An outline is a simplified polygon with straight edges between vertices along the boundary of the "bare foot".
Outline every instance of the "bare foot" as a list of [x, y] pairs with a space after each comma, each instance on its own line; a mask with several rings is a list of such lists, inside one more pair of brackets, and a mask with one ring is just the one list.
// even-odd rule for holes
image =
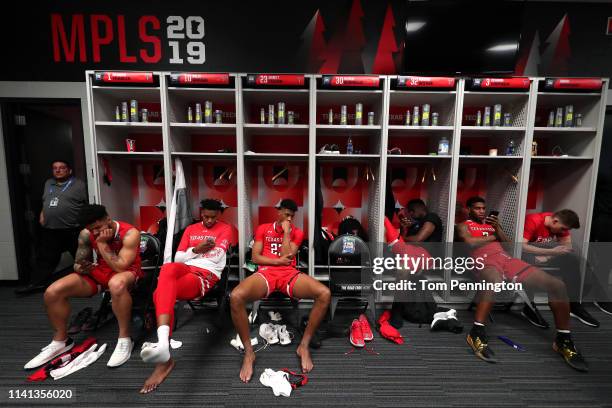
[[309, 349], [307, 345], [300, 344], [296, 350], [296, 354], [300, 357], [301, 361], [302, 368], [302, 372], [306, 373], [310, 372], [313, 368], [314, 366], [311, 358]]
[[143, 394], [149, 393], [157, 389], [157, 388], [165, 379], [170, 373], [173, 369], [175, 365], [175, 361], [171, 358], [171, 359], [164, 363], [157, 364], [153, 372], [149, 378], [145, 382], [142, 388], [139, 392]]
[[246, 352], [243, 359], [243, 363], [240, 372], [240, 378], [244, 383], [249, 382], [252, 376], [253, 372], [253, 367], [255, 360], [255, 353], [251, 351], [252, 352]]

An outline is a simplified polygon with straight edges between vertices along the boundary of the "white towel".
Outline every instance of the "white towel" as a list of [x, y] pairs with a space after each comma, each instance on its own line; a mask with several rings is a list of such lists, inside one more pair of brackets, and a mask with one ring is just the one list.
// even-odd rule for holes
[[101, 355], [105, 352], [107, 345], [105, 342], [96, 352], [97, 342], [87, 350], [82, 353], [69, 363], [55, 370], [50, 371], [50, 375], [56, 380], [65, 377], [90, 365], [99, 359]]

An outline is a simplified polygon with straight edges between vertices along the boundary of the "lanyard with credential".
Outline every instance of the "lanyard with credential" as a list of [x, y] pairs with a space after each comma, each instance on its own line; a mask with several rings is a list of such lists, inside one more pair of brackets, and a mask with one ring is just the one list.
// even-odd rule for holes
[[[63, 188], [60, 192], [62, 193], [66, 191], [72, 183], [74, 179], [75, 178], [71, 178], [68, 182]], [[50, 193], [52, 196], [54, 189], [52, 185], [51, 184], [50, 189]]]

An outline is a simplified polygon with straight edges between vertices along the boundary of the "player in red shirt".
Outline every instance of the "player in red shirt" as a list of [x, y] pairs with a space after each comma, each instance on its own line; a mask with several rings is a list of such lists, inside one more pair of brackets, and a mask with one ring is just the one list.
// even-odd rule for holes
[[45, 290], [44, 299], [49, 320], [55, 331], [52, 342], [38, 355], [25, 365], [26, 369], [38, 367], [74, 347], [74, 341], [67, 336], [67, 321], [71, 313], [69, 299], [76, 297], [91, 297], [103, 289], [109, 289], [112, 301], [112, 308], [119, 324], [119, 338], [115, 349], [108, 362], [108, 367], [118, 367], [129, 359], [133, 346], [130, 334], [130, 327], [132, 303], [130, 292], [137, 279], [142, 276], [139, 251], [140, 241], [140, 232], [134, 227], [124, 222], [112, 220], [108, 215], [104, 206], [98, 205], [86, 205], [80, 212], [81, 225], [85, 225], [79, 236], [78, 248], [75, 257], [74, 272], [55, 282]]
[[275, 290], [293, 298], [302, 299], [315, 299], [302, 339], [295, 353], [300, 357], [303, 372], [311, 372], [313, 365], [309, 350], [310, 340], [327, 312], [331, 297], [330, 290], [317, 280], [295, 269], [296, 261], [295, 257], [303, 238], [303, 232], [293, 225], [293, 219], [298, 206], [293, 200], [285, 199], [280, 202], [276, 222], [260, 225], [256, 230], [252, 253], [252, 261], [260, 266], [258, 271], [241, 282], [231, 293], [231, 309], [233, 321], [245, 349], [245, 353], [239, 379], [247, 383], [252, 378], [255, 355], [250, 340], [249, 326], [245, 305], [268, 296]]
[[[400, 230], [394, 227], [389, 218], [384, 216], [385, 240], [392, 254], [397, 254], [401, 256], [406, 255], [411, 258], [422, 258], [425, 260], [432, 257], [426, 249], [411, 242], [406, 242], [406, 237], [401, 234]], [[390, 324], [398, 330], [402, 327], [406, 308], [406, 304], [409, 300], [409, 292], [402, 291], [395, 294], [391, 309], [391, 315], [389, 321]], [[396, 278], [398, 281], [403, 280], [418, 280], [422, 279], [421, 273], [422, 269], [415, 271], [396, 269]], [[402, 218], [407, 216], [405, 212], [400, 212], [399, 216], [401, 223]]]
[[[477, 278], [493, 283], [500, 283], [505, 279], [523, 283], [526, 287], [542, 290], [548, 293], [549, 304], [554, 316], [557, 330], [557, 334], [553, 343], [553, 350], [561, 354], [568, 365], [579, 371], [587, 371], [588, 367], [582, 355], [576, 350], [571, 337], [569, 319], [569, 303], [565, 285], [562, 281], [535, 267], [519, 259], [510, 257], [499, 243], [509, 241], [502, 229], [497, 216], [493, 215], [485, 216], [486, 212], [485, 200], [480, 197], [472, 197], [466, 201], [469, 212], [469, 219], [463, 223], [457, 225], [457, 231], [461, 240], [465, 242], [473, 248], [472, 258], [482, 258], [484, 268], [476, 273]], [[485, 323], [493, 305], [493, 291], [480, 291], [479, 296], [479, 302], [476, 308], [474, 325], [467, 337], [467, 341], [477, 357], [489, 362], [496, 362], [493, 351], [489, 348], [485, 327]]]
[[175, 255], [175, 262], [163, 265], [153, 297], [156, 311], [158, 342], [154, 343], [144, 343], [141, 352], [142, 361], [157, 364], [152, 374], [145, 382], [139, 393], [148, 393], [154, 391], [165, 379], [175, 366], [175, 361], [171, 357], [170, 352], [169, 341], [174, 323], [174, 307], [176, 300], [194, 300], [202, 297], [213, 288], [220, 278], [226, 263], [226, 254], [230, 245], [232, 231], [229, 225], [217, 219], [221, 209], [221, 203], [213, 199], [206, 199], [201, 202], [200, 216], [201, 221], [186, 227]]
[[[525, 221], [522, 247], [525, 260], [536, 265], [558, 268], [554, 273], [560, 277], [566, 284], [570, 301], [570, 315], [587, 325], [598, 328], [599, 322], [579, 303], [581, 286], [580, 259], [573, 251], [570, 230], [580, 228], [579, 216], [571, 209], [564, 209], [554, 213], [550, 212], [527, 214]], [[548, 324], [535, 307], [530, 309], [526, 304], [521, 314], [537, 327], [548, 328]], [[585, 286], [589, 286], [588, 279], [585, 279]]]

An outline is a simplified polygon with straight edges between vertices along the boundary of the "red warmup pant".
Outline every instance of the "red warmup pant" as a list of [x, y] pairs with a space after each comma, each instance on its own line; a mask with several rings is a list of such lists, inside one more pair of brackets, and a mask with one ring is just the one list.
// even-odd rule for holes
[[[174, 307], [176, 300], [192, 300], [202, 296], [202, 281], [199, 275], [204, 279], [206, 290], [213, 287], [217, 280], [216, 276], [207, 270], [198, 268], [181, 263], [170, 263], [163, 265], [161, 270], [156, 289], [153, 296], [157, 319], [161, 315], [166, 314], [170, 314], [170, 332], [174, 326]], [[208, 280], [209, 284], [205, 284]]]

